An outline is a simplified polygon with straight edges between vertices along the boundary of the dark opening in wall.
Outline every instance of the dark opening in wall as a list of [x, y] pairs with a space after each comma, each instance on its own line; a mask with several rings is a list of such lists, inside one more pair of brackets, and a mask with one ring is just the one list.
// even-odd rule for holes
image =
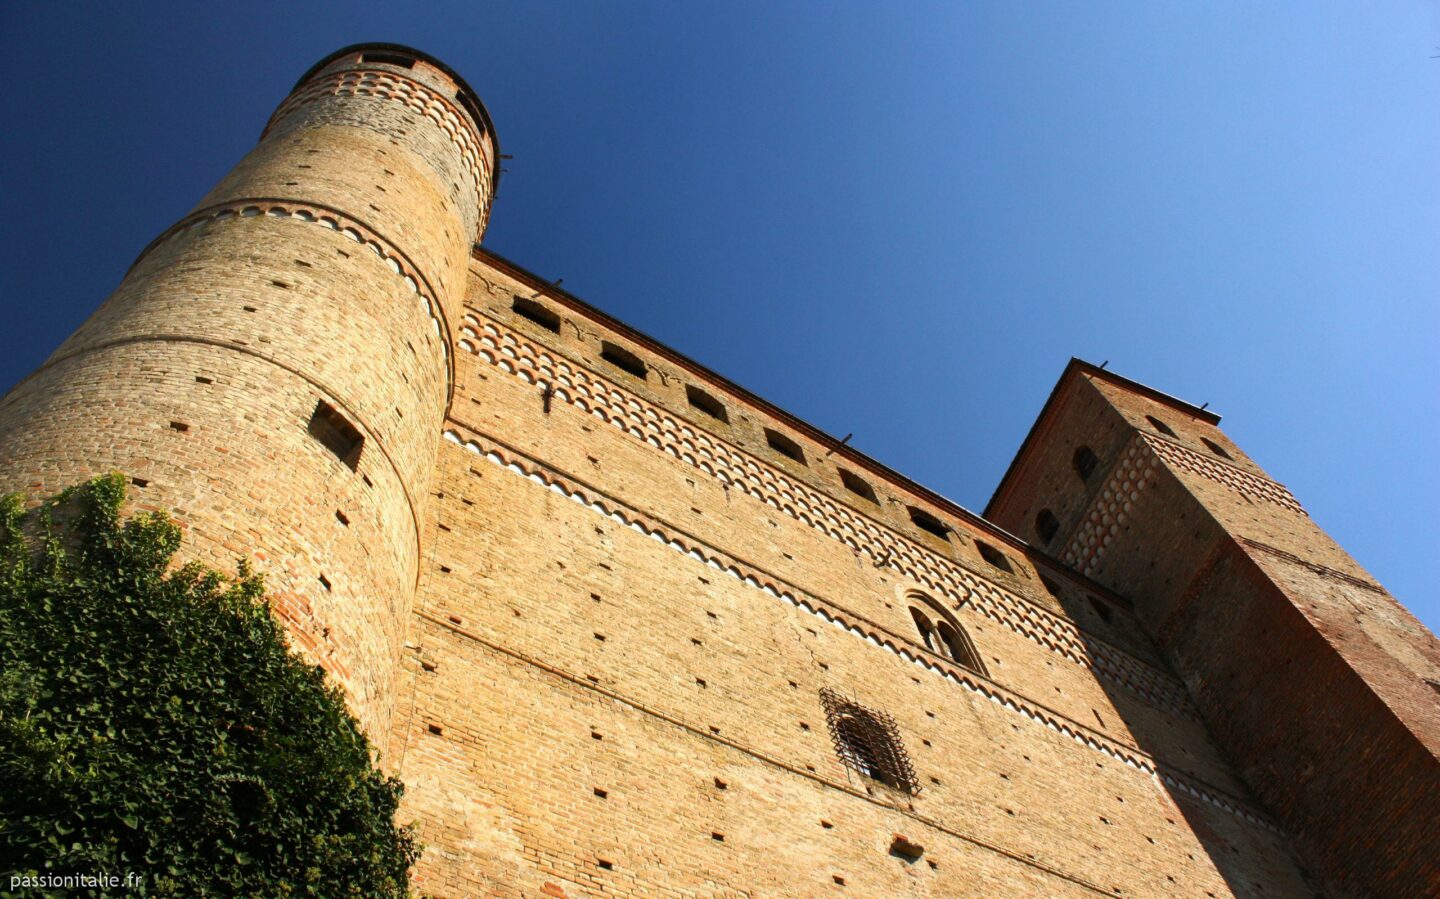
[[1175, 432], [1163, 421], [1153, 416], [1147, 415], [1146, 419], [1157, 431], [1170, 437], [1176, 437]]
[[782, 455], [804, 464], [806, 460], [803, 450], [796, 442], [773, 430], [766, 428], [764, 432], [769, 447]]
[[912, 863], [919, 860], [924, 855], [924, 847], [897, 833], [893, 837], [890, 849], [890, 854], [907, 862]]
[[512, 304], [512, 311], [517, 315], [555, 333], [559, 333], [561, 320], [559, 316], [541, 304], [531, 299], [516, 296]]
[[638, 356], [619, 346], [606, 341], [602, 343], [601, 358], [618, 368], [640, 379], [646, 379], [648, 372], [647, 366]]
[[1102, 620], [1108, 623], [1112, 618], [1112, 612], [1108, 604], [1093, 596], [1088, 596], [1089, 603]]
[[1052, 542], [1060, 527], [1060, 522], [1051, 510], [1047, 508], [1040, 511], [1037, 515], [1035, 522], [1035, 529], [1042, 542], [1047, 545]]
[[1232, 459], [1231, 455], [1221, 446], [1207, 438], [1201, 437], [1202, 441], [1212, 453], [1226, 459]]
[[[927, 649], [973, 671], [983, 674], [987, 673], [980, 656], [969, 636], [951, 613], [933, 599], [923, 594], [912, 592], [908, 599], [921, 605], [909, 607], [917, 632]], [[933, 718], [933, 713], [926, 712]]]
[[1075, 452], [1072, 458], [1072, 465], [1075, 471], [1082, 481], [1088, 482], [1099, 463], [1098, 456], [1087, 446], [1081, 446]]
[[913, 507], [909, 507], [910, 520], [919, 528], [943, 540], [948, 539], [950, 529], [946, 524], [923, 510]]
[[690, 406], [720, 421], [728, 423], [728, 414], [724, 405], [717, 399], [692, 385], [686, 385], [686, 391], [687, 399]]
[[981, 556], [987, 563], [996, 568], [1011, 573], [1015, 571], [1006, 555], [989, 544], [977, 539], [975, 544]]
[[364, 439], [357, 429], [340, 413], [323, 399], [317, 402], [308, 427], [310, 435], [332, 452], [337, 458], [353, 470], [357, 470]]
[[874, 489], [869, 483], [845, 469], [838, 469], [841, 481], [845, 488], [851, 492], [869, 501], [878, 505], [879, 501]]
[[911, 794], [919, 793], [918, 782], [894, 721], [888, 714], [869, 709], [828, 688], [822, 688], [821, 698], [834, 748], [843, 764], [864, 776]]
[[414, 60], [408, 57], [394, 54], [379, 52], [367, 52], [362, 54], [361, 61], [365, 63], [380, 63], [405, 68], [413, 68]]

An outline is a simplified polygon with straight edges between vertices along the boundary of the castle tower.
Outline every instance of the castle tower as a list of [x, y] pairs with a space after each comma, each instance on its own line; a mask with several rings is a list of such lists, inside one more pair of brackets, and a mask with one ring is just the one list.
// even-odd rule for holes
[[1440, 884], [1434, 841], [1440, 814], [1440, 642], [1313, 522], [1290, 491], [1270, 477], [1218, 429], [1219, 416], [1073, 359], [987, 509], [987, 518], [1028, 539], [1077, 571], [1132, 599], [1137, 619], [1183, 678], [1212, 733], [1247, 783], [1292, 832], [1302, 856], [1343, 890], [1366, 896], [1436, 895]]
[[294, 641], [325, 666], [343, 687], [361, 722], [383, 750], [405, 618], [414, 597], [423, 521], [437, 444], [454, 383], [451, 328], [457, 320], [472, 246], [484, 232], [495, 182], [496, 139], [486, 110], [463, 80], [428, 55], [394, 45], [366, 44], [339, 50], [310, 69], [273, 115], [257, 146], [186, 216], [150, 244], [105, 304], [36, 371], [0, 401], [0, 490], [44, 494], [104, 472], [119, 471], [132, 478], [136, 507], [170, 511], [186, 530], [183, 553], [226, 571], [245, 557], [261, 572]]

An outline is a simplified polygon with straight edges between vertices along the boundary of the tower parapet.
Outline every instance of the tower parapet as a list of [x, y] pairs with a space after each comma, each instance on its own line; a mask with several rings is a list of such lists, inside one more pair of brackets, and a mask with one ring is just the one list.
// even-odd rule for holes
[[261, 573], [294, 641], [336, 677], [372, 737], [383, 748], [404, 624], [417, 581], [423, 516], [439, 434], [453, 382], [450, 322], [457, 321], [471, 249], [483, 234], [493, 196], [498, 148], [487, 112], [465, 82], [430, 56], [396, 45], [372, 44], [341, 49], [310, 69], [272, 117], [258, 145], [185, 217], [148, 246], [111, 297], [35, 372], [0, 401], [0, 489], [44, 493], [110, 470], [133, 477], [137, 505], [170, 511], [187, 531], [184, 554], [225, 570], [247, 557]]

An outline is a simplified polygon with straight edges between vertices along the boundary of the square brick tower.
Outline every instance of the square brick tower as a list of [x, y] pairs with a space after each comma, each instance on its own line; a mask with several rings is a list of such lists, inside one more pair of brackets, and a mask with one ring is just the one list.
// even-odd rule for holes
[[1272, 479], [1217, 428], [1220, 417], [1076, 359], [1071, 362], [985, 512], [988, 519], [1026, 538], [1084, 575], [1132, 599], [1138, 621], [1182, 678], [1211, 731], [1247, 783], [1292, 832], [1302, 853], [1329, 877], [1363, 895], [1416, 896], [1440, 893], [1436, 862], [1440, 817], [1440, 643], [1312, 520], [1289, 490]]
[[226, 570], [243, 557], [263, 573], [293, 645], [328, 669], [406, 794], [402, 817], [420, 828], [416, 888], [431, 897], [980, 897], [1440, 895], [1434, 838], [1440, 814], [1435, 639], [1310, 521], [1299, 504], [1216, 429], [1218, 417], [1083, 363], [1072, 363], [982, 518], [479, 245], [494, 197], [500, 146], [480, 98], [446, 65], [412, 48], [372, 44], [337, 50], [303, 76], [253, 149], [198, 207], [147, 247], [111, 297], [44, 365], [0, 400], [0, 489], [45, 493], [115, 469], [133, 478], [135, 507], [166, 510], [185, 526], [184, 555]]

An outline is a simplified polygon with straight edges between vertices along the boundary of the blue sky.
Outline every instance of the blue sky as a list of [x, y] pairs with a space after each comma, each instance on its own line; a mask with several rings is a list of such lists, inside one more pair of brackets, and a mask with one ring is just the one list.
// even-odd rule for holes
[[0, 6], [3, 233], [0, 264], [0, 390], [32, 370], [113, 288], [141, 247], [195, 203], [253, 144], [267, 116], [307, 66], [337, 47], [364, 39], [408, 43], [439, 56], [467, 78], [489, 105], [510, 160], [486, 245], [776, 402], [972, 509], [981, 509], [1069, 356], [1077, 355], [1222, 413], [1230, 435], [1306, 504], [1312, 515], [1434, 629], [1440, 628], [1434, 519], [1440, 496], [1440, 260], [1440, 16], [1434, 3], [886, 3], [14, 4]]

